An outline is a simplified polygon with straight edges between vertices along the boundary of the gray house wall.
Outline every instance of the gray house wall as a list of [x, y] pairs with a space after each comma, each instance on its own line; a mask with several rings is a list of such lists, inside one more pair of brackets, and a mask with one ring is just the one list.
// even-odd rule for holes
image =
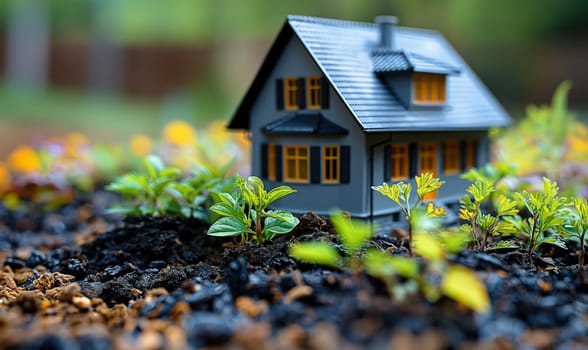
[[[367, 182], [367, 176], [365, 144], [365, 136], [355, 119], [344, 105], [335, 91], [330, 86], [329, 97], [329, 109], [322, 109], [278, 110], [276, 104], [276, 78], [322, 76], [321, 72], [297, 37], [293, 36], [282, 53], [269, 77], [264, 84], [251, 110], [250, 129], [252, 133], [252, 173], [258, 176], [263, 173], [261, 167], [261, 147], [263, 143], [283, 145], [307, 145], [312, 146], [335, 145], [350, 145], [350, 184], [322, 184], [300, 183], [284, 181], [277, 182], [264, 179], [267, 187], [271, 188], [283, 184], [291, 186], [299, 192], [275, 202], [274, 208], [286, 209], [298, 214], [308, 211], [314, 211], [322, 215], [328, 214], [331, 209], [338, 208], [347, 210], [354, 216], [360, 216], [366, 213], [367, 193], [365, 186]], [[331, 136], [309, 135], [266, 135], [262, 132], [262, 128], [269, 123], [291, 114], [304, 112], [311, 113], [321, 112], [327, 119], [350, 131], [347, 135]]]
[[[488, 135], [487, 131], [454, 131], [450, 132], [433, 132], [391, 133], [374, 135], [368, 139], [368, 149], [373, 149], [373, 171], [371, 175], [371, 185], [380, 185], [384, 182], [391, 184], [390, 180], [384, 179], [384, 145], [391, 143], [408, 143], [433, 142], [437, 143], [438, 160], [442, 160], [442, 145], [443, 141], [460, 140], [476, 140], [478, 144], [476, 151], [476, 166], [481, 166], [490, 161]], [[464, 194], [470, 182], [460, 178], [462, 172], [454, 174], [445, 174], [442, 167], [442, 163], [437, 161], [437, 177], [446, 182], [438, 192], [435, 201], [456, 211], [458, 207], [459, 200]], [[399, 211], [396, 204], [381, 194], [373, 191], [368, 199], [368, 209], [373, 202], [373, 215], [377, 217], [386, 216]], [[403, 180], [413, 185], [412, 199], [416, 201], [416, 185], [414, 179]]]

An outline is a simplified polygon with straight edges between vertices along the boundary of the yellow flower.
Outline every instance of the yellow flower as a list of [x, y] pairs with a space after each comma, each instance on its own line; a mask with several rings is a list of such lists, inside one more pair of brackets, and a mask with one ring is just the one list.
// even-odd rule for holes
[[9, 166], [13, 171], [27, 173], [32, 173], [37, 172], [41, 170], [41, 162], [37, 153], [34, 149], [29, 146], [20, 146], [13, 150], [9, 157], [8, 162]]
[[70, 133], [65, 136], [65, 142], [66, 144], [76, 148], [82, 146], [89, 145], [89, 140], [84, 134], [76, 132], [72, 133]]
[[579, 137], [573, 136], [568, 136], [568, 141], [572, 151], [575, 152], [588, 152], [588, 141]]
[[10, 186], [11, 182], [11, 177], [9, 172], [7, 168], [4, 164], [0, 162], [0, 193], [1, 193], [6, 190]]
[[427, 215], [434, 218], [445, 216], [447, 215], [447, 211], [444, 208], [440, 207], [434, 207], [434, 206], [433, 202], [429, 202], [427, 206]]
[[164, 127], [163, 132], [163, 137], [165, 141], [171, 144], [179, 146], [185, 146], [193, 144], [196, 142], [196, 133], [193, 127], [188, 123], [184, 121], [177, 120], [169, 123]]
[[146, 156], [151, 153], [152, 147], [152, 143], [151, 139], [147, 136], [140, 134], [136, 134], [131, 137], [129, 141], [129, 146], [132, 154], [136, 156], [140, 156], [141, 157]]

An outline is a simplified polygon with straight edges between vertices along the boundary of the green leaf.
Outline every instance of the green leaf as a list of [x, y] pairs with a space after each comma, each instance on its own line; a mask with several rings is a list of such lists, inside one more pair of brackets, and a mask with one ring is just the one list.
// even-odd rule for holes
[[366, 272], [370, 275], [377, 278], [384, 279], [396, 276], [397, 275], [411, 279], [417, 278], [419, 272], [418, 269], [418, 264], [416, 260], [401, 256], [390, 255], [376, 249], [368, 249], [364, 262], [366, 268]]
[[153, 181], [149, 184], [149, 186], [153, 194], [158, 195], [169, 185], [176, 181], [176, 178], [170, 177], [164, 177], [162, 178], [158, 178]]
[[444, 259], [445, 255], [445, 251], [443, 246], [441, 242], [435, 237], [432, 234], [423, 232], [418, 232], [414, 234], [413, 239], [414, 250], [415, 254], [424, 258], [428, 260], [435, 261], [439, 261]]
[[366, 244], [373, 234], [373, 231], [370, 225], [365, 223], [350, 219], [340, 211], [336, 211], [331, 214], [330, 219], [336, 231], [339, 235], [347, 253], [351, 256], [355, 256], [364, 244]]
[[275, 188], [274, 188], [267, 193], [265, 204], [267, 206], [279, 199], [296, 192], [298, 192], [288, 186], [280, 186]]
[[493, 246], [489, 247], [486, 248], [487, 251], [490, 251], [504, 249], [516, 249], [520, 248], [519, 243], [518, 245], [515, 241], [509, 240], [502, 240]]
[[161, 159], [161, 158], [156, 155], [148, 155], [144, 160], [144, 165], [147, 171], [150, 178], [154, 178], [158, 177], [158, 174], [166, 167]]
[[135, 174], [128, 174], [117, 178], [111, 183], [106, 187], [107, 190], [119, 193], [126, 196], [142, 196], [144, 191], [147, 186], [147, 180], [144, 176]]
[[332, 246], [323, 242], [301, 242], [294, 245], [289, 248], [289, 254], [296, 259], [304, 262], [333, 267], [338, 267], [341, 259], [336, 249]]
[[213, 236], [236, 236], [240, 235], [244, 233], [250, 232], [249, 228], [242, 222], [235, 218], [231, 217], [224, 217], [212, 224], [207, 233], [207, 234]]
[[285, 234], [291, 231], [299, 223], [299, 219], [293, 216], [290, 212], [280, 211], [279, 214], [279, 219], [274, 217], [269, 217], [265, 219], [262, 233], [264, 240], [271, 239], [276, 235], [281, 234]]
[[127, 216], [133, 216], [138, 215], [140, 214], [140, 210], [136, 207], [125, 207], [119, 206], [121, 207], [114, 207], [107, 209], [106, 213], [111, 214], [121, 214]]
[[488, 294], [484, 285], [477, 277], [473, 271], [465, 267], [458, 265], [452, 265], [447, 270], [443, 278], [441, 285], [441, 290], [444, 295], [453, 299], [479, 313], [483, 313], [489, 310], [491, 305]]
[[543, 244], [548, 244], [556, 246], [567, 250], [567, 247], [564, 241], [558, 238], [554, 237], [545, 237], [537, 240], [536, 248]]
[[415, 179], [417, 186], [417, 193], [418, 197], [422, 199], [425, 195], [435, 191], [439, 189], [445, 182], [436, 177], [431, 173], [425, 173], [418, 176], [416, 176]]
[[481, 203], [487, 199], [495, 190], [493, 185], [487, 181], [477, 181], [469, 186], [467, 190], [473, 196], [476, 203]]
[[497, 199], [496, 203], [497, 211], [497, 216], [501, 217], [502, 216], [510, 216], [517, 215], [519, 211], [517, 207], [517, 203], [511, 200], [505, 196], [501, 194]]
[[240, 209], [241, 208], [236, 208], [233, 204], [225, 202], [220, 202], [213, 205], [209, 208], [210, 211], [218, 214], [224, 217], [233, 217], [241, 220], [244, 219], [245, 215]]

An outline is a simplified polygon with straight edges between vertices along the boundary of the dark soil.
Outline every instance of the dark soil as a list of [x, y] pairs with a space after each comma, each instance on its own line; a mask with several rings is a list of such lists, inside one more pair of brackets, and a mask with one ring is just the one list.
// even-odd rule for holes
[[[490, 312], [479, 315], [447, 298], [431, 304], [418, 293], [403, 301], [393, 301], [381, 283], [362, 274], [354, 274], [297, 262], [288, 256], [287, 249], [295, 241], [320, 239], [340, 244], [327, 221], [311, 213], [304, 215], [294, 232], [261, 245], [206, 236], [207, 225], [197, 221], [186, 221], [170, 218], [136, 218], [121, 222], [104, 215], [106, 193], [99, 193], [53, 214], [18, 214], [0, 210], [0, 249], [4, 255], [0, 278], [0, 348], [19, 349], [176, 349], [199, 348], [258, 349], [441, 349], [588, 348], [588, 287], [579, 281], [574, 249], [546, 251], [535, 259], [534, 268], [528, 267], [523, 250], [501, 251], [487, 254], [468, 250], [452, 257], [453, 262], [475, 269], [487, 287], [493, 305]], [[400, 235], [377, 236], [371, 244], [397, 254], [407, 254]]]

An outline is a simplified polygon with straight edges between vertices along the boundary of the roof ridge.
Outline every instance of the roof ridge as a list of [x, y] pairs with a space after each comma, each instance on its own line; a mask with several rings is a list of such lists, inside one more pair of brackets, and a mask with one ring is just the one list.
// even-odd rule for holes
[[321, 17], [317, 17], [301, 15], [287, 15], [287, 21], [289, 22], [293, 21], [320, 24], [335, 26], [340, 26], [342, 25], [347, 26], [368, 27], [372, 27], [376, 25], [375, 23], [369, 22], [349, 20], [334, 19]]

